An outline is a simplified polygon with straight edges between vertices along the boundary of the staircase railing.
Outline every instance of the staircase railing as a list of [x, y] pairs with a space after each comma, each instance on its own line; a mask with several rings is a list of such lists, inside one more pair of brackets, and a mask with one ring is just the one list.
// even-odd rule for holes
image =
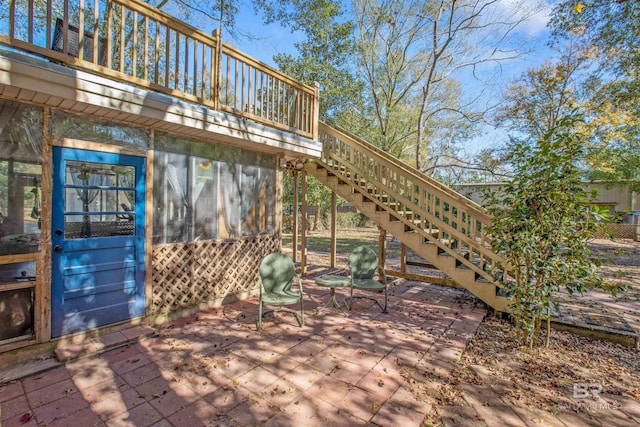
[[378, 206], [377, 210], [387, 210], [405, 225], [405, 230], [422, 234], [424, 243], [437, 245], [441, 254], [455, 256], [459, 262], [474, 271], [489, 282], [496, 283], [495, 267], [507, 265], [506, 261], [491, 250], [491, 243], [485, 232], [492, 220], [484, 208], [444, 185], [428, 177], [385, 152], [345, 131], [319, 123], [319, 138], [323, 145], [323, 162], [341, 179], [349, 182]]

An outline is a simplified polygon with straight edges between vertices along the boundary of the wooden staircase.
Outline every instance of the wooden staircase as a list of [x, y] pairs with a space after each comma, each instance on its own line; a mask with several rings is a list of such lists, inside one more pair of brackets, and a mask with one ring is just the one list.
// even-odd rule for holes
[[372, 145], [344, 131], [319, 123], [319, 138], [323, 145], [323, 159], [305, 163], [305, 170], [326, 185], [389, 233], [396, 237], [405, 245], [497, 311], [506, 312], [510, 303], [499, 286], [499, 280], [505, 273], [506, 261], [492, 251], [490, 243], [485, 235], [485, 230], [491, 219], [483, 208], [453, 190], [421, 173]]

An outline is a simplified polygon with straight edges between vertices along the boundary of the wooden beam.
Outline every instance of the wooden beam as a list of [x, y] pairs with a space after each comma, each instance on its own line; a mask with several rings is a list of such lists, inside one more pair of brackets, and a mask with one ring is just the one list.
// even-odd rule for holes
[[330, 266], [334, 269], [336, 266], [336, 254], [337, 250], [336, 239], [337, 217], [337, 199], [335, 191], [332, 191], [331, 202], [331, 231], [330, 254]]
[[384, 267], [381, 268], [385, 269], [384, 268], [386, 257], [386, 230], [380, 226], [378, 226], [379, 235], [378, 240], [378, 252], [379, 264]]
[[302, 179], [302, 187], [301, 191], [302, 203], [302, 213], [301, 220], [302, 218], [301, 243], [301, 260], [300, 275], [305, 278], [307, 267], [306, 265], [307, 261], [307, 194], [307, 174], [306, 170], [302, 170], [301, 181]]
[[145, 282], [144, 286], [145, 300], [145, 311], [146, 315], [152, 314], [153, 300], [153, 209], [153, 181], [154, 171], [153, 167], [154, 161], [154, 154], [155, 132], [151, 129], [150, 136], [150, 149], [146, 156], [146, 186], [145, 188], [146, 192], [145, 233]]
[[298, 170], [292, 172], [294, 183], [293, 205], [292, 216], [292, 243], [293, 249], [292, 258], [294, 263], [297, 262], [298, 240], [298, 235], [299, 231], [298, 220], [299, 193], [298, 176]]
[[447, 286], [455, 288], [462, 288], [458, 283], [452, 280], [439, 277], [422, 275], [409, 273], [403, 273], [396, 270], [390, 269], [385, 269], [385, 272], [388, 276], [399, 277], [409, 280], [440, 285]]
[[41, 343], [49, 341], [51, 337], [51, 239], [52, 213], [52, 185], [53, 179], [52, 160], [53, 141], [49, 132], [50, 126], [49, 122], [50, 110], [45, 107], [43, 118], [42, 162], [41, 175], [42, 206], [41, 213], [41, 249], [36, 266], [35, 334], [36, 342]]

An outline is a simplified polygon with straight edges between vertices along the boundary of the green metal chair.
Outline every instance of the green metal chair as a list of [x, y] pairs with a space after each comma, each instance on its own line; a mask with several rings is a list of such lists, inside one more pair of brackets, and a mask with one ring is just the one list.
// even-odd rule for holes
[[[262, 317], [267, 314], [273, 312], [288, 312], [293, 314], [302, 328], [304, 324], [303, 291], [301, 279], [295, 271], [295, 267], [292, 261], [288, 256], [281, 253], [271, 253], [264, 258], [261, 263], [259, 269], [260, 292], [259, 301], [259, 310], [257, 320], [257, 330], [261, 332], [262, 324]], [[300, 304], [300, 317], [296, 311], [286, 308], [275, 309], [263, 312], [263, 306], [284, 306], [298, 303]], [[294, 292], [291, 289], [294, 278], [297, 278], [299, 293]]]
[[[344, 301], [351, 312], [353, 298], [365, 298], [373, 300], [382, 310], [384, 314], [387, 312], [388, 295], [387, 290], [387, 281], [385, 272], [383, 266], [379, 265], [377, 253], [368, 247], [361, 246], [354, 249], [349, 256], [348, 262], [350, 273], [350, 296]], [[384, 293], [384, 305], [382, 305], [378, 299], [367, 296], [353, 296], [354, 289], [378, 293]], [[377, 269], [381, 272], [378, 276], [378, 280], [374, 278]]]

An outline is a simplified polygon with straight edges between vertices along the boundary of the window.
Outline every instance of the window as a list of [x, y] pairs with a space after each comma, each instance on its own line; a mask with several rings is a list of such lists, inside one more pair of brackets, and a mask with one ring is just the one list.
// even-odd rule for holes
[[0, 255], [11, 255], [38, 252], [40, 247], [41, 182], [41, 170], [42, 110], [25, 105], [0, 100]]
[[0, 100], [0, 341], [7, 342], [31, 337], [34, 332], [34, 305], [36, 265], [36, 253], [40, 251], [42, 162], [41, 153], [43, 114], [41, 109], [21, 104]]
[[161, 135], [156, 142], [156, 149], [154, 157], [154, 218], [153, 237], [154, 243], [165, 243], [234, 238], [270, 233], [275, 230], [275, 156], [247, 151], [219, 144], [209, 144], [182, 140]]

